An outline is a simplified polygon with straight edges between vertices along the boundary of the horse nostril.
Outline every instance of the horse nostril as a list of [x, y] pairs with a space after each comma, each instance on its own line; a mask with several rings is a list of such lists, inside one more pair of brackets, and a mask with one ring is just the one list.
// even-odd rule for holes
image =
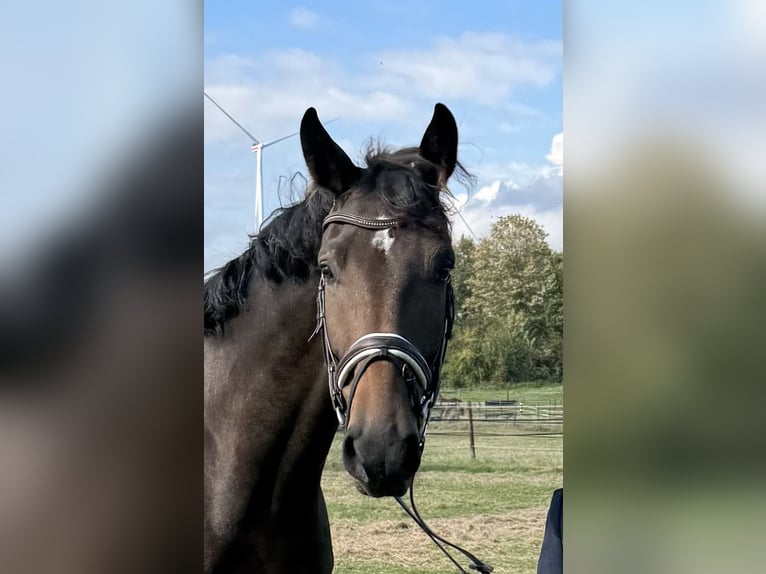
[[354, 439], [350, 436], [345, 436], [343, 443], [343, 455], [345, 459], [350, 460], [354, 459], [356, 454], [354, 444]]
[[342, 451], [343, 449], [343, 462], [346, 469], [350, 475], [362, 483], [366, 483], [369, 481], [369, 477], [362, 461], [357, 454], [355, 444], [355, 439], [353, 435], [347, 435], [343, 440]]
[[414, 474], [417, 470], [420, 464], [421, 459], [420, 438], [418, 435], [410, 435], [406, 440], [405, 454], [402, 467], [408, 474]]

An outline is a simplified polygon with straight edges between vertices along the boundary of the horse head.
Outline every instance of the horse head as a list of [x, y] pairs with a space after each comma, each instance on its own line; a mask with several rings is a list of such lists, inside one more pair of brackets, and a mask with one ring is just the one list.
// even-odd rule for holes
[[300, 135], [304, 157], [315, 186], [331, 191], [336, 200], [324, 222], [318, 261], [321, 272], [318, 293], [318, 330], [323, 336], [331, 399], [345, 434], [342, 447], [344, 465], [363, 493], [373, 496], [401, 496], [407, 491], [420, 463], [429, 412], [438, 394], [441, 368], [454, 316], [450, 275], [454, 262], [449, 222], [441, 197], [457, 164], [457, 127], [453, 116], [445, 106], [438, 103], [419, 146], [395, 151], [375, 150], [368, 153], [365, 167], [357, 166], [324, 130], [313, 107], [306, 111], [301, 124]]

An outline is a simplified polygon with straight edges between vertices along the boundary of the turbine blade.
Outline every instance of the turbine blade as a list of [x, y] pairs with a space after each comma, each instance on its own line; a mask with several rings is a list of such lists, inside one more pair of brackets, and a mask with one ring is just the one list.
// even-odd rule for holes
[[210, 101], [224, 114], [243, 132], [250, 137], [252, 141], [256, 143], [260, 143], [260, 141], [253, 135], [232, 116], [219, 104], [203, 90], [204, 96]]
[[267, 142], [262, 145], [262, 148], [265, 148], [295, 136], [299, 134], [296, 132], [291, 134], [271, 141]]
[[[299, 132], [295, 132], [291, 134], [262, 144], [262, 148], [265, 148], [285, 140], [298, 135]], [[325, 125], [336, 121], [342, 118], [336, 117], [324, 123]]]

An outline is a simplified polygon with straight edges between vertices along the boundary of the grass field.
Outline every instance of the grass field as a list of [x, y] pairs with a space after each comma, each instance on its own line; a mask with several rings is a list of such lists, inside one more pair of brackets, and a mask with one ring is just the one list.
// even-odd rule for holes
[[556, 402], [562, 405], [563, 397], [563, 385], [558, 383], [519, 383], [508, 387], [455, 389], [442, 388], [441, 397], [465, 401], [508, 400], [516, 400], [523, 403], [541, 403]]
[[[532, 431], [528, 425], [485, 423], [476, 427], [476, 459], [471, 459], [467, 436], [460, 433], [461, 423], [433, 423], [430, 430], [421, 467], [415, 482], [415, 499], [422, 517], [438, 534], [462, 546], [493, 566], [496, 573], [535, 573], [548, 505], [553, 489], [562, 485], [562, 435], [510, 436]], [[322, 483], [330, 517], [337, 574], [433, 574], [453, 571], [451, 564], [390, 498], [372, 499], [359, 494], [342, 466], [339, 434], [330, 451]], [[552, 390], [539, 386], [529, 386], [524, 392], [552, 399], [561, 385]], [[553, 425], [539, 430], [561, 431], [561, 425]], [[468, 570], [466, 560], [460, 557], [459, 562]]]

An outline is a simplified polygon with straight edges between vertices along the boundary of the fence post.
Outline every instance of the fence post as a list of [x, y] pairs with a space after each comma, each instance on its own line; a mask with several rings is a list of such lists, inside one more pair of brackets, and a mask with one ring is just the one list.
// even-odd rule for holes
[[469, 441], [471, 453], [471, 458], [475, 460], [476, 454], [475, 450], [474, 431], [472, 409], [471, 401], [468, 404], [468, 411], [469, 433]]

